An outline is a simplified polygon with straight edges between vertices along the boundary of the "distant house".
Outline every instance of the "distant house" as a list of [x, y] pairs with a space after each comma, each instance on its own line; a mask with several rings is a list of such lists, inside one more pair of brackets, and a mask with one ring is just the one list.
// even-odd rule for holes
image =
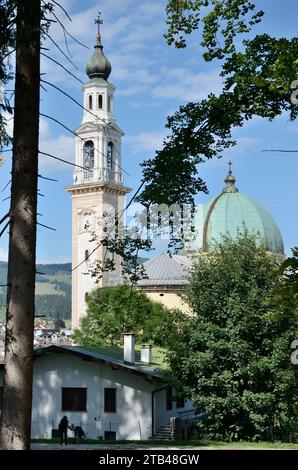
[[[119, 358], [119, 348], [103, 348], [103, 350], [95, 350], [79, 347], [54, 345], [38, 348], [34, 351], [33, 403], [32, 414], [32, 438], [51, 438], [62, 416], [66, 415], [71, 424], [81, 425], [89, 438], [117, 439], [129, 439], [133, 440], [146, 439], [156, 434], [160, 427], [169, 425], [171, 417], [191, 408], [191, 402], [181, 399], [174, 401], [172, 388], [167, 386], [164, 375], [158, 364], [150, 363], [150, 350], [144, 347], [141, 353], [143, 361], [135, 361], [134, 340], [133, 335], [127, 335], [124, 350], [124, 358]], [[0, 384], [2, 384], [3, 369], [0, 369]]]

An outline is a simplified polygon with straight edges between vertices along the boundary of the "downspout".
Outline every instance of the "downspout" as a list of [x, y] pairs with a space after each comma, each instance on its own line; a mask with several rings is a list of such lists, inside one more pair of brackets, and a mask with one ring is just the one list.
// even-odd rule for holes
[[167, 385], [164, 386], [158, 389], [156, 389], [152, 391], [152, 437], [154, 436], [155, 426], [155, 408], [154, 403], [155, 403], [154, 399], [155, 397], [155, 393], [156, 393], [165, 389], [169, 386]]

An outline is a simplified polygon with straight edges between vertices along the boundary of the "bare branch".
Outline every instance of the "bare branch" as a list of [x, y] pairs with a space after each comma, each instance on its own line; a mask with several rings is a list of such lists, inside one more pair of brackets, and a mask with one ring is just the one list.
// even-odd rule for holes
[[56, 179], [51, 178], [42, 176], [43, 175], [38, 174], [38, 176], [39, 178], [54, 182], [58, 182], [58, 180]]
[[40, 85], [40, 86], [47, 94], [48, 90], [41, 84]]
[[52, 15], [55, 17], [57, 21], [63, 29], [67, 35], [77, 43], [83, 47], [87, 49], [89, 49], [89, 47], [83, 44], [79, 41], [73, 36], [72, 36], [60, 20], [52, 10]]
[[11, 180], [9, 180], [9, 181], [1, 191], [2, 192], [4, 192], [7, 187], [8, 187], [11, 182]]
[[0, 237], [1, 237], [7, 228], [10, 224], [10, 221], [8, 221], [5, 225], [3, 229], [2, 229], [0, 233]]
[[60, 63], [51, 57], [46, 54], [42, 53], [41, 54], [41, 55], [47, 58], [53, 62], [58, 65], [63, 69], [70, 75], [73, 77], [82, 84], [84, 84], [85, 83], [73, 74], [73, 73]]
[[65, 30], [65, 28], [62, 28], [64, 36], [64, 38], [66, 49], [68, 53], [70, 56], [71, 58], [72, 56], [72, 55], [69, 49], [68, 45], [67, 38]]
[[43, 152], [39, 150], [40, 155], [41, 154], [49, 157], [62, 162], [70, 165], [73, 166], [80, 168], [84, 170], [90, 170], [86, 168], [79, 165], [75, 164], [71, 162], [69, 162], [63, 159], [48, 153], [44, 152]]
[[[54, 0], [51, 0], [52, 2], [53, 3], [61, 9], [69, 20], [72, 21], [72, 20], [68, 13], [63, 7], [62, 5]], [[44, 4], [46, 3], [42, 0], [42, 4], [43, 2]]]
[[79, 71], [78, 67], [74, 64], [74, 63], [60, 47], [53, 39], [49, 34], [45, 33], [45, 34], [52, 42], [63, 55], [75, 68], [75, 69]]
[[49, 226], [43, 224], [39, 222], [37, 222], [37, 226], [38, 225], [53, 231], [56, 231], [56, 229]]
[[0, 221], [0, 226], [10, 215], [9, 211]]
[[3, 61], [10, 55], [14, 52], [15, 52], [16, 49], [15, 48], [13, 49], [9, 52], [3, 57], [0, 59]]

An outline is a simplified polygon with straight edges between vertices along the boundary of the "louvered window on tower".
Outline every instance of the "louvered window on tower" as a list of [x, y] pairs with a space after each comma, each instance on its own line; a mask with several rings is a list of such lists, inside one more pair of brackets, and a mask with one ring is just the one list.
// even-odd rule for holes
[[109, 170], [112, 170], [113, 168], [113, 143], [111, 142], [109, 142], [107, 148], [107, 165]]
[[84, 159], [83, 164], [85, 168], [92, 169], [94, 166], [94, 143], [91, 141], [87, 141], [84, 145], [84, 153], [83, 151]]

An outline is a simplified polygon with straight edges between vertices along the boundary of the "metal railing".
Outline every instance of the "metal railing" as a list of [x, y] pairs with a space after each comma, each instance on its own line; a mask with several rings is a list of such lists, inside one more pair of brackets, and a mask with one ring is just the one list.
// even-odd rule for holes
[[190, 424], [191, 423], [195, 423], [205, 418], [206, 418], [208, 413], [205, 411], [201, 411], [199, 412], [193, 409], [189, 410], [183, 411], [182, 412], [178, 412], [177, 416], [180, 418], [181, 422]]
[[123, 176], [121, 171], [116, 171], [106, 167], [101, 169], [85, 170], [81, 170], [76, 172], [75, 181], [76, 184], [81, 184], [85, 182], [114, 182], [119, 184], [123, 184]]

